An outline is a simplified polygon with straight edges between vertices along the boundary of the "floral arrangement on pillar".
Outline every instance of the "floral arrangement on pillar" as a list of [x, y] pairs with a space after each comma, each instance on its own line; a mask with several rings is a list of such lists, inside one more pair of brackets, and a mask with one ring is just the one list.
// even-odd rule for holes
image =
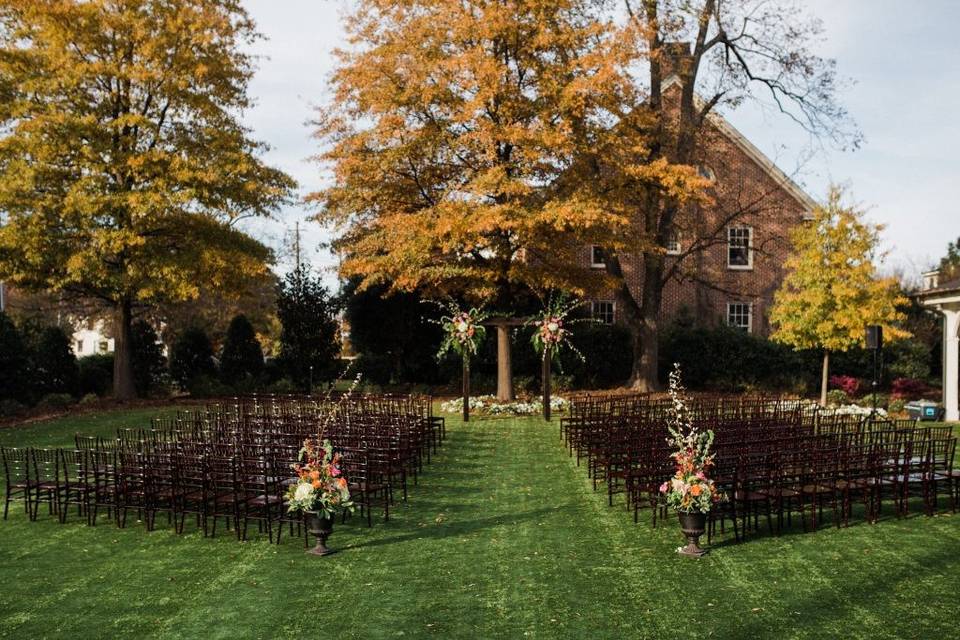
[[555, 297], [551, 295], [545, 302], [542, 314], [531, 321], [535, 329], [531, 338], [534, 350], [542, 356], [543, 414], [544, 420], [550, 420], [551, 408], [551, 362], [558, 357], [562, 347], [570, 348], [582, 361], [586, 359], [571, 341], [572, 333], [568, 327], [578, 322], [592, 321], [587, 318], [569, 318], [571, 312], [583, 305], [582, 301], [568, 298], [562, 294]]
[[489, 317], [489, 313], [482, 309], [474, 307], [464, 311], [454, 300], [450, 300], [446, 303], [432, 302], [442, 308], [446, 313], [439, 321], [433, 320], [429, 321], [440, 324], [444, 331], [444, 337], [437, 354], [437, 358], [441, 358], [451, 350], [461, 356], [463, 365], [463, 385], [462, 389], [463, 405], [463, 412], [462, 417], [465, 422], [469, 421], [469, 398], [470, 394], [469, 371], [470, 359], [477, 354], [486, 336], [486, 330], [482, 323]]
[[673, 508], [678, 514], [682, 530], [687, 539], [687, 545], [677, 549], [682, 555], [701, 557], [706, 551], [699, 547], [699, 538], [705, 531], [707, 516], [714, 504], [724, 499], [723, 493], [716, 487], [708, 474], [714, 463], [711, 449], [714, 439], [713, 430], [702, 431], [692, 424], [684, 396], [685, 392], [681, 379], [681, 368], [676, 363], [669, 377], [669, 391], [672, 402], [671, 415], [668, 425], [670, 436], [668, 442], [676, 449], [671, 456], [676, 466], [675, 475], [661, 485], [660, 490], [668, 506]]

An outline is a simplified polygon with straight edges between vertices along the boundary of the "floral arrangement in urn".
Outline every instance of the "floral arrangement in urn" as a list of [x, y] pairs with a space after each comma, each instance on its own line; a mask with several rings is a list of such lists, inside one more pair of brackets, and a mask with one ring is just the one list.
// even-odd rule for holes
[[296, 482], [289, 487], [287, 497], [289, 511], [316, 512], [320, 517], [331, 519], [338, 514], [347, 511], [352, 513], [354, 508], [347, 480], [342, 474], [340, 467], [340, 454], [334, 452], [330, 440], [324, 440], [319, 448], [314, 440], [306, 440], [300, 452], [300, 463], [291, 466], [297, 475]]
[[675, 475], [660, 486], [660, 492], [664, 497], [666, 504], [677, 512], [682, 532], [688, 541], [686, 546], [678, 547], [677, 552], [685, 556], [699, 558], [707, 552], [699, 546], [699, 537], [705, 533], [707, 515], [716, 503], [725, 498], [708, 474], [714, 463], [711, 449], [714, 439], [713, 430], [701, 431], [693, 425], [685, 402], [679, 363], [675, 364], [669, 378], [669, 390], [672, 402], [671, 417], [667, 425], [671, 437], [667, 440], [676, 450], [670, 455], [675, 464]]
[[712, 430], [701, 431], [692, 425], [683, 396], [684, 392], [679, 364], [675, 364], [669, 378], [669, 391], [672, 402], [672, 414], [668, 429], [671, 436], [668, 440], [676, 449], [671, 456], [675, 463], [676, 469], [674, 476], [660, 486], [660, 492], [664, 495], [667, 505], [682, 513], [708, 513], [715, 502], [722, 500], [724, 496], [707, 474], [714, 463], [711, 449], [714, 439], [714, 434]]

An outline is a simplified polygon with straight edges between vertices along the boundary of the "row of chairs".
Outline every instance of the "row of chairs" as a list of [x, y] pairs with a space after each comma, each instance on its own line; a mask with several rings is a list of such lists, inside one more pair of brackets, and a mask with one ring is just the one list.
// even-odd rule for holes
[[115, 439], [77, 435], [73, 449], [2, 449], [6, 484], [4, 519], [13, 503], [20, 500], [31, 521], [37, 519], [41, 506], [64, 523], [73, 509], [92, 526], [103, 512], [119, 527], [124, 527], [131, 512], [151, 531], [158, 516], [165, 518], [178, 534], [190, 518], [205, 535], [214, 535], [219, 521], [243, 540], [251, 523], [278, 543], [285, 525], [305, 533], [300, 517], [288, 516], [285, 496], [304, 440], [323, 432], [341, 454], [343, 472], [368, 526], [372, 526], [372, 511], [380, 504], [386, 521], [397, 488], [406, 500], [408, 475], [415, 481], [425, 459], [440, 443], [445, 433], [443, 420], [432, 416], [428, 397], [359, 397], [327, 402], [325, 414], [315, 400], [299, 399], [266, 402], [258, 398], [181, 413], [172, 420], [154, 422], [149, 429], [119, 429]]
[[[875, 523], [885, 503], [891, 505], [898, 518], [908, 514], [912, 497], [920, 499], [928, 516], [936, 512], [943, 495], [954, 512], [960, 499], [960, 473], [954, 467], [956, 439], [949, 427], [828, 413], [791, 400], [760, 396], [747, 398], [698, 397], [688, 403], [688, 415], [699, 428], [715, 431], [715, 467], [710, 474], [730, 498], [713, 509], [710, 532], [730, 522], [738, 539], [752, 527], [756, 531], [761, 516], [766, 516], [769, 531], [779, 533], [798, 513], [805, 529], [816, 529], [828, 508], [837, 526], [848, 525], [854, 503], [862, 502], [865, 519]], [[623, 494], [636, 522], [642, 509], [650, 509], [654, 526], [666, 513], [658, 487], [675, 472], [666, 427], [672, 411], [670, 400], [643, 394], [624, 397], [575, 398], [569, 416], [561, 420], [561, 435], [578, 464], [584, 463], [596, 489], [605, 484], [611, 507], [617, 494]]]

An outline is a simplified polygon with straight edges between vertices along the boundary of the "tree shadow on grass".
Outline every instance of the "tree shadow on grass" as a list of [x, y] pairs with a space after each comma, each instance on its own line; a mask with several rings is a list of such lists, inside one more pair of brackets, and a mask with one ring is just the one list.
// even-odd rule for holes
[[[710, 547], [716, 549], [740, 545], [745, 543], [767, 539], [777, 539], [790, 540], [801, 536], [805, 537], [831, 530], [859, 529], [861, 527], [882, 527], [913, 520], [931, 518], [922, 509], [922, 500], [911, 500], [911, 512], [898, 517], [889, 506], [885, 512], [879, 516], [875, 524], [868, 521], [863, 505], [855, 505], [846, 525], [837, 526], [833, 514], [828, 511], [821, 517], [818, 513], [816, 530], [812, 528], [812, 523], [809, 513], [806, 517], [808, 529], [804, 530], [803, 521], [799, 513], [793, 512], [792, 525], [788, 523], [785, 515], [780, 533], [776, 531], [776, 514], [773, 512], [774, 524], [774, 533], [770, 532], [765, 513], [760, 513], [759, 528], [750, 530], [745, 537], [742, 530], [743, 520], [738, 518], [741, 538], [738, 542], [734, 536], [732, 526], [727, 519], [726, 533], [719, 533], [719, 523]], [[950, 512], [941, 509], [937, 513], [946, 515]], [[749, 526], [754, 527], [752, 515]]]
[[440, 524], [422, 526], [415, 523], [405, 524], [402, 529], [405, 533], [385, 538], [381, 538], [346, 546], [342, 549], [361, 549], [401, 543], [411, 541], [425, 539], [438, 539], [468, 535], [483, 530], [505, 525], [513, 526], [521, 522], [535, 520], [548, 514], [553, 515], [560, 513], [574, 511], [574, 507], [570, 505], [564, 507], [544, 508], [518, 513], [505, 514], [472, 520], [460, 521], [453, 519], [447, 522]]
[[[780, 622], [776, 637], [784, 637], [814, 633], [819, 630], [824, 637], [834, 637], [840, 632], [828, 624], [842, 618], [851, 618], [860, 603], [869, 603], [871, 609], [877, 609], [879, 601], [896, 597], [898, 590], [894, 587], [903, 580], [922, 577], [924, 572], [936, 567], [940, 572], [949, 573], [944, 569], [958, 562], [958, 549], [949, 545], [930, 550], [917, 560], [909, 561], [907, 565], [891, 573], [889, 564], [879, 563], [868, 567], [860, 566], [857, 573], [849, 576], [851, 587], [859, 585], [857, 600], [841, 603], [831, 599], [832, 593], [823, 591], [792, 600], [779, 599], [778, 603], [784, 611], [799, 614], [794, 624]], [[771, 637], [770, 620], [758, 616], [753, 618], [739, 617], [740, 624], [721, 631], [716, 636], [723, 638], [760, 638]], [[915, 637], [933, 637], [920, 627], [915, 627]], [[843, 634], [848, 637], [855, 635], [853, 631], [848, 629]], [[890, 637], [895, 637], [895, 631], [890, 629]], [[868, 633], [867, 628], [861, 628], [861, 633]], [[917, 597], [925, 595], [918, 590]], [[944, 590], [952, 591], [947, 585]], [[897, 614], [888, 612], [892, 616]]]

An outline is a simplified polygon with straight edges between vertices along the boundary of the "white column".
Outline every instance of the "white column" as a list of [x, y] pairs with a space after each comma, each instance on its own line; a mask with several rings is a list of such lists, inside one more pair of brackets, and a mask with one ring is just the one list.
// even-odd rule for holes
[[958, 406], [958, 397], [960, 385], [960, 310], [944, 310], [945, 320], [944, 327], [945, 331], [944, 340], [944, 379], [943, 398], [947, 421], [960, 421], [960, 406]]

